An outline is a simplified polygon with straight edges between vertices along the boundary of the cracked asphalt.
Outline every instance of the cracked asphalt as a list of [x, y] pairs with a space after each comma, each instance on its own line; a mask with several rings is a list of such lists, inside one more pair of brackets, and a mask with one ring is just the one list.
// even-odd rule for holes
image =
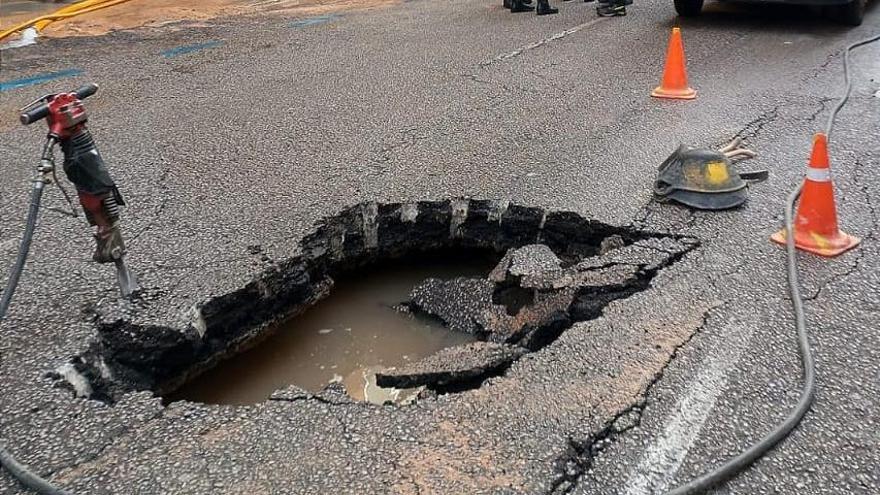
[[[289, 257], [314, 221], [356, 202], [480, 197], [571, 210], [610, 223], [695, 236], [702, 246], [656, 276], [650, 289], [610, 304], [601, 318], [577, 324], [543, 350], [529, 355], [479, 389], [399, 407], [358, 404], [334, 393], [240, 407], [162, 402], [148, 393], [130, 394], [113, 406], [72, 397], [44, 375], [86, 348], [95, 331], [89, 320], [89, 309], [116, 296], [111, 268], [90, 264], [91, 237], [83, 222], [43, 211], [31, 257], [7, 319], [0, 326], [0, 439], [20, 460], [77, 494], [252, 493], [505, 493], [647, 494], [662, 492], [710, 468], [766, 433], [797, 402], [800, 372], [781, 249], [767, 240], [780, 226], [784, 198], [802, 177], [812, 138], [842, 91], [841, 50], [880, 29], [876, 1], [861, 28], [841, 28], [802, 8], [711, 4], [700, 19], [680, 20], [696, 102], [664, 102], [647, 97], [659, 78], [669, 28], [678, 22], [669, 1], [636, 2], [626, 18], [596, 20], [592, 4], [563, 3], [557, 16], [510, 15], [495, 1], [416, 2], [346, 13], [325, 23], [305, 25], [279, 15], [217, 19], [204, 28], [124, 30], [99, 38], [59, 39], [2, 53], [2, 81], [74, 67], [85, 71], [81, 76], [0, 93], [0, 265], [11, 266], [27, 209], [30, 174], [38, 159], [44, 129], [19, 127], [14, 109], [44, 93], [95, 80], [102, 90], [87, 102], [92, 132], [130, 205], [123, 214], [133, 268], [158, 297], [153, 318], [175, 318], [203, 299], [240, 287], [268, 264], [247, 247], [259, 244], [271, 261]], [[880, 286], [876, 165], [880, 162], [880, 45], [854, 53], [854, 94], [838, 121], [830, 146], [842, 228], [864, 239], [861, 248], [831, 261], [802, 255], [799, 262], [819, 379], [815, 406], [789, 440], [718, 492], [744, 494], [871, 494], [880, 492]], [[650, 202], [654, 171], [679, 142], [718, 147], [738, 134], [760, 155], [740, 167], [770, 169], [770, 180], [754, 185], [745, 208], [708, 214]], [[214, 47], [166, 59], [163, 50], [215, 41]], [[21, 487], [3, 472], [0, 492], [21, 494]], [[61, 206], [61, 196], [50, 188], [45, 205]]]

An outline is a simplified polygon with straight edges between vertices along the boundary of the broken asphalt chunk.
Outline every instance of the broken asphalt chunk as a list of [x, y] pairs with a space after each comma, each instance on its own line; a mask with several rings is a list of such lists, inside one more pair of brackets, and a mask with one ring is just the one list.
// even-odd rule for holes
[[525, 353], [524, 349], [515, 346], [486, 342], [474, 342], [464, 345], [449, 347], [421, 360], [398, 369], [390, 369], [376, 374], [377, 384], [382, 387], [409, 388], [424, 386], [439, 388], [465, 384], [500, 374]]

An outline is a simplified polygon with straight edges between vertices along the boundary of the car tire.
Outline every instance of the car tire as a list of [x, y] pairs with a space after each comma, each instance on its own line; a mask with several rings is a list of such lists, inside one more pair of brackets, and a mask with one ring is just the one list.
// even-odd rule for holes
[[867, 0], [853, 0], [849, 3], [833, 7], [832, 12], [832, 17], [838, 22], [852, 26], [858, 26], [862, 24], [867, 4]]
[[677, 14], [684, 17], [689, 17], [698, 16], [701, 12], [705, 0], [673, 0]]

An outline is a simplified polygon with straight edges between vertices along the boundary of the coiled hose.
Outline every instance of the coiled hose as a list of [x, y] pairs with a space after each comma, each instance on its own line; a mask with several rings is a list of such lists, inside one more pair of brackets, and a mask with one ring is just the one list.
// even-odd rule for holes
[[[731, 479], [764, 455], [793, 431], [811, 407], [815, 393], [815, 364], [806, 327], [805, 317], [799, 283], [793, 228], [793, 215], [794, 205], [801, 193], [802, 183], [788, 195], [784, 210], [785, 222], [788, 283], [796, 324], [799, 348], [802, 362], [804, 384], [798, 404], [786, 418], [773, 430], [762, 439], [716, 469], [670, 491], [667, 495], [688, 495], [701, 494]], [[844, 95], [830, 114], [826, 127], [826, 136], [830, 137], [837, 115], [849, 99], [852, 89], [852, 82], [849, 70], [849, 62], [850, 52], [854, 49], [880, 40], [879, 34], [849, 45], [845, 50], [843, 61], [845, 88]]]

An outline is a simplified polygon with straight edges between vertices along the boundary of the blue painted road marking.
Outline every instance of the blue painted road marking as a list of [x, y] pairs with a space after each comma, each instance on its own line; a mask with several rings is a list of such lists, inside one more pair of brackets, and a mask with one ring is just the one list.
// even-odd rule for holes
[[340, 16], [336, 14], [326, 14], [324, 15], [316, 16], [298, 20], [290, 23], [289, 26], [295, 28], [301, 28], [310, 26], [317, 25], [333, 21], [340, 18]]
[[197, 44], [185, 45], [162, 51], [160, 55], [166, 58], [170, 58], [202, 50], [217, 47], [223, 43], [220, 41], [212, 41], [208, 42], [200, 43]]
[[84, 72], [79, 69], [67, 69], [61, 71], [46, 73], [35, 76], [8, 81], [4, 82], [0, 82], [0, 92], [9, 91], [15, 89], [39, 84], [57, 79], [76, 76], [81, 74]]

